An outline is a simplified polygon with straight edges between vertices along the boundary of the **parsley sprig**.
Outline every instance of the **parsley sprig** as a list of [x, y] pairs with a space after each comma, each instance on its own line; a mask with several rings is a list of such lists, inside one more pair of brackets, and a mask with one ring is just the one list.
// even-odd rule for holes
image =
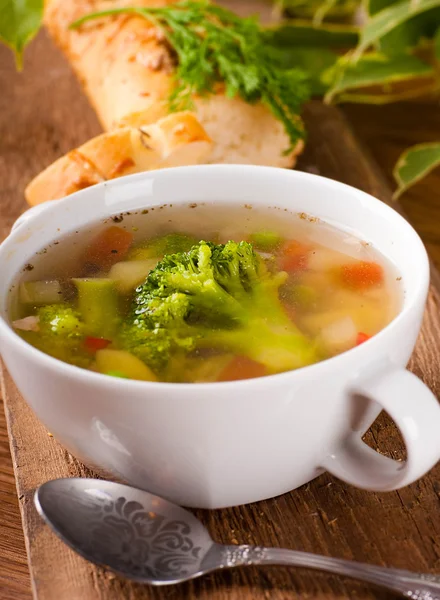
[[180, 110], [191, 107], [193, 94], [204, 95], [213, 93], [219, 83], [223, 83], [228, 97], [239, 96], [251, 105], [261, 100], [283, 124], [290, 140], [292, 148], [300, 138], [304, 137], [304, 128], [299, 115], [303, 102], [309, 97], [305, 73], [298, 69], [284, 69], [280, 67], [265, 40], [261, 26], [255, 18], [240, 18], [230, 11], [205, 0], [182, 0], [176, 4], [159, 8], [117, 8], [89, 14], [74, 22], [70, 27], [75, 28], [92, 19], [123, 13], [134, 13], [147, 19], [161, 29], [170, 45], [177, 54], [178, 62], [175, 74], [176, 84], [170, 98], [170, 110]]

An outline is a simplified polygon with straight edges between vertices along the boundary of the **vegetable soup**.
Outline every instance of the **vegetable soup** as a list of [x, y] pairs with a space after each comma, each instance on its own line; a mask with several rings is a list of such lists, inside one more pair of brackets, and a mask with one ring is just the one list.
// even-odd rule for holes
[[28, 342], [40, 350], [70, 364], [114, 377], [142, 380], [190, 383], [228, 381], [269, 375], [306, 366], [336, 355], [365, 342], [388, 324], [399, 312], [402, 296], [400, 278], [394, 267], [369, 244], [316, 218], [273, 207], [262, 210], [249, 206], [203, 204], [179, 206], [165, 205], [138, 212], [116, 215], [106, 221], [61, 237], [29, 260], [11, 291], [10, 316], [15, 331]]

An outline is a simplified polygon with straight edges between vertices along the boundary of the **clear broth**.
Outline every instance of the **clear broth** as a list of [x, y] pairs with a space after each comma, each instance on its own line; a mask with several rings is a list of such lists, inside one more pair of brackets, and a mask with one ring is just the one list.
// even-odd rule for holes
[[[63, 237], [44, 248], [29, 260], [11, 291], [10, 314], [16, 330], [26, 340], [47, 353], [78, 366], [117, 376], [148, 380], [148, 373], [127, 367], [128, 374], [99, 366], [97, 359], [104, 355], [102, 346], [83, 348], [93, 339], [106, 339], [99, 331], [78, 336], [72, 359], [67, 350], [60, 351], [58, 342], [52, 347], [42, 344], [37, 331], [24, 331], [19, 324], [23, 319], [40, 313], [41, 301], [33, 303], [32, 294], [23, 301], [23, 285], [32, 282], [59, 282], [58, 296], [75, 307], [78, 302], [72, 278], [108, 278], [114, 272], [107, 267], [100, 268], [86, 257], [86, 251], [105, 230], [116, 227], [132, 235], [133, 240], [128, 254], [115, 250], [110, 262], [135, 262], [136, 257], [146, 261], [138, 246], [145, 246], [146, 241], [178, 232], [195, 238], [216, 243], [251, 241], [268, 269], [273, 272], [285, 271], [289, 274], [279, 289], [280, 302], [286, 314], [305, 337], [319, 349], [317, 361], [343, 352], [367, 340], [381, 330], [398, 314], [402, 302], [401, 279], [392, 264], [367, 242], [306, 214], [299, 214], [275, 207], [261, 208], [210, 203], [201, 203], [179, 206], [166, 205], [131, 213], [124, 213]], [[168, 361], [175, 366], [158, 371], [155, 365], [147, 365], [155, 379], [191, 383], [221, 381], [262, 376], [286, 370], [282, 360], [277, 370], [272, 360], [270, 368], [245, 353], [215, 345], [211, 347], [196, 348], [184, 355], [180, 352]], [[119, 293], [118, 306], [121, 319], [126, 319], [135, 293], [134, 289]], [[105, 350], [122, 350], [115, 334]], [[52, 298], [48, 286], [42, 292]], [[272, 246], [266, 249], [268, 238]]]

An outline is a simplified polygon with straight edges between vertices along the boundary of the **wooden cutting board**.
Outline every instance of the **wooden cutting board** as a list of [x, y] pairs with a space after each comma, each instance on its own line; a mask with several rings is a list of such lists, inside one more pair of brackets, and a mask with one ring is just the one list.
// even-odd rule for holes
[[[34, 595], [39, 600], [225, 600], [362, 599], [391, 600], [392, 596], [356, 583], [314, 573], [280, 568], [250, 568], [210, 575], [201, 580], [172, 588], [154, 589], [130, 583], [87, 563], [64, 545], [44, 526], [34, 510], [32, 498], [35, 487], [51, 478], [94, 475], [63, 449], [38, 421], [17, 391], [9, 376], [3, 372], [3, 394]], [[308, 485], [278, 498], [247, 506], [218, 511], [196, 511], [217, 542], [281, 546], [378, 564], [429, 572], [440, 571], [440, 466], [419, 482], [399, 491], [386, 494], [367, 493], [348, 486], [325, 474]], [[14, 101], [16, 120], [2, 141], [8, 166], [7, 179], [1, 198], [1, 207], [10, 220], [2, 222], [5, 231], [24, 206], [18, 191], [29, 178], [57, 156], [99, 131], [96, 120], [67, 69], [42, 35], [33, 48], [26, 80], [8, 71], [9, 84], [0, 95], [0, 113]], [[299, 168], [348, 183], [389, 202], [390, 194], [377, 169], [361, 148], [338, 110], [311, 103], [305, 112], [310, 141]], [[440, 278], [434, 273], [424, 326], [410, 367], [439, 395], [440, 389], [439, 359], [440, 355]], [[399, 433], [387, 418], [381, 417], [366, 437], [372, 447], [395, 459], [404, 455]], [[0, 61], [0, 76], [5, 65]], [[65, 132], [60, 141], [59, 130]], [[44, 81], [41, 76], [44, 64]]]

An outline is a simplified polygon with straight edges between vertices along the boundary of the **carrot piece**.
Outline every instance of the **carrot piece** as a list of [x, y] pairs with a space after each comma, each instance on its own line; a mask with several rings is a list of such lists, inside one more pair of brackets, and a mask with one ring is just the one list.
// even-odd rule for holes
[[374, 262], [363, 261], [358, 263], [343, 265], [341, 269], [341, 277], [344, 284], [355, 289], [363, 289], [375, 286], [381, 284], [384, 278], [384, 272], [382, 266]]
[[308, 255], [310, 249], [306, 246], [295, 240], [292, 240], [285, 243], [281, 249], [280, 266], [281, 269], [288, 272], [295, 272], [307, 269], [308, 263]]
[[84, 341], [84, 347], [91, 352], [95, 352], [105, 348], [111, 343], [110, 340], [89, 336], [87, 336]]
[[235, 356], [223, 370], [219, 376], [218, 381], [230, 381], [250, 379], [263, 376], [267, 374], [266, 367], [260, 363], [244, 356]]
[[86, 250], [84, 257], [85, 262], [95, 264], [102, 268], [108, 268], [117, 262], [121, 261], [127, 253], [133, 241], [133, 234], [120, 227], [115, 226], [111, 226], [100, 233], [91, 243]]
[[360, 332], [357, 334], [356, 341], [356, 346], [358, 346], [370, 339], [372, 336], [369, 335], [362, 332]]

